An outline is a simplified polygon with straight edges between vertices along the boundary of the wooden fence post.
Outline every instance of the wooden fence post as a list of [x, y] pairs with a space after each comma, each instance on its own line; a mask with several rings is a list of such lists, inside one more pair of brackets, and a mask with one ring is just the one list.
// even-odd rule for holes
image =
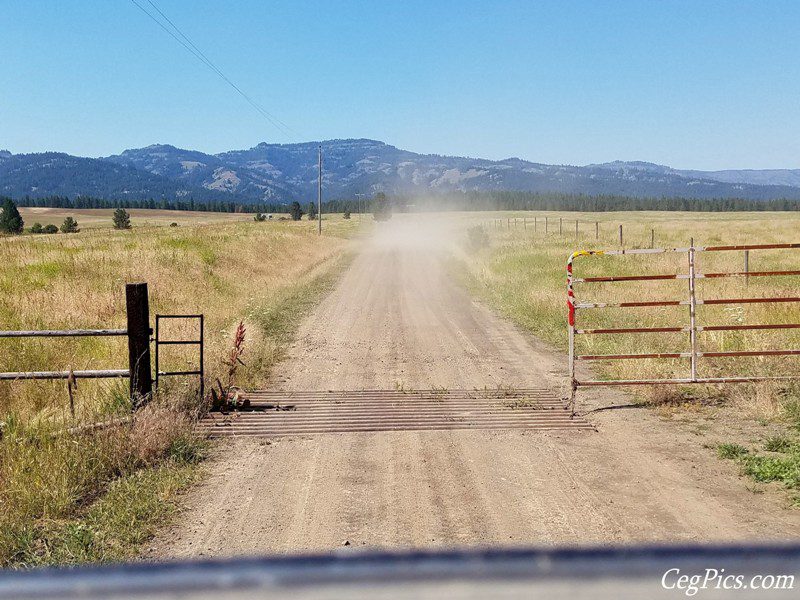
[[547, 235], [549, 228], [549, 224], [548, 217], [545, 217], [545, 232]]
[[146, 283], [126, 284], [127, 334], [128, 340], [130, 379], [130, 393], [134, 404], [140, 404], [147, 401], [152, 393], [152, 379], [150, 349], [150, 333], [148, 291]]
[[575, 225], [575, 234], [576, 240], [578, 239], [579, 235], [579, 222], [576, 218]]
[[561, 235], [563, 232], [563, 218], [560, 217], [559, 220], [559, 234]]
[[650, 247], [652, 250], [655, 246], [654, 241], [654, 229], [651, 229], [651, 240]]
[[595, 224], [596, 239], [599, 239], [599, 222], [596, 221]]
[[619, 244], [622, 249], [624, 247], [623, 234], [623, 226], [621, 223], [619, 226]]

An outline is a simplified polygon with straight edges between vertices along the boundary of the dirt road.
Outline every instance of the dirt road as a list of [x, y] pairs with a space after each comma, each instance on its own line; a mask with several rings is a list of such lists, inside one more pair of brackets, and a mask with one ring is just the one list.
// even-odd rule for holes
[[[593, 417], [598, 431], [417, 431], [333, 434], [290, 438], [225, 440], [224, 449], [210, 466], [211, 476], [190, 498], [180, 523], [154, 544], [153, 557], [181, 557], [334, 550], [343, 546], [404, 548], [462, 545], [501, 545], [786, 538], [800, 535], [800, 511], [789, 510], [780, 494], [753, 495], [736, 475], [736, 467], [715, 458], [694, 436], [645, 410], [597, 412]], [[307, 320], [275, 387], [297, 390], [433, 387], [464, 388], [504, 385], [523, 387], [549, 386], [558, 391], [564, 384], [565, 360], [477, 303], [448, 276], [445, 261], [449, 227], [444, 220], [402, 216], [379, 225], [335, 290]]]

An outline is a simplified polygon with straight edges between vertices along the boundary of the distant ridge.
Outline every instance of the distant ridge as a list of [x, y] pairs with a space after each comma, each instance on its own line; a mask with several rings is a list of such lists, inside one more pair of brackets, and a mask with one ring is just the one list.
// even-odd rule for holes
[[583, 166], [549, 165], [513, 158], [497, 161], [475, 158], [418, 154], [371, 139], [340, 139], [292, 144], [261, 143], [249, 149], [229, 151], [213, 155], [160, 143], [103, 158], [82, 158], [54, 152], [15, 155], [0, 150], [0, 195], [41, 197], [55, 194], [69, 196], [84, 195], [117, 200], [149, 198], [179, 200], [281, 203], [312, 198], [316, 195], [317, 147], [321, 143], [324, 153], [324, 192], [327, 199], [351, 198], [358, 194], [371, 195], [378, 191], [405, 195], [440, 194], [464, 191], [515, 191], [594, 195], [616, 195], [636, 197], [733, 198], [760, 200], [783, 198], [800, 200], [800, 169], [704, 171], [680, 170], [643, 161], [619, 161]]

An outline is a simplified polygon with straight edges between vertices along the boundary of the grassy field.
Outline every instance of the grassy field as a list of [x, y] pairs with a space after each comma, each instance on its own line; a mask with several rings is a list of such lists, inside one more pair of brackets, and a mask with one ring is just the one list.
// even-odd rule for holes
[[[587, 249], [619, 249], [618, 226], [622, 223], [625, 248], [650, 248], [652, 230], [656, 247], [687, 247], [692, 237], [696, 246], [800, 242], [800, 214], [791, 213], [518, 213], [486, 214], [465, 220], [465, 227], [480, 225], [487, 234], [482, 236], [475, 229], [463, 239], [467, 254], [459, 267], [468, 284], [485, 300], [515, 322], [561, 350], [567, 350], [566, 260], [572, 251]], [[767, 382], [721, 386], [674, 386], [635, 389], [638, 399], [646, 403], [674, 406], [732, 404], [757, 422], [782, 423], [785, 430], [778, 438], [757, 441], [747, 453], [721, 450], [721, 455], [742, 462], [746, 472], [760, 481], [779, 481], [800, 490], [800, 391], [795, 384]], [[689, 338], [687, 333], [641, 333], [577, 336], [576, 353], [597, 355], [689, 351]], [[688, 273], [687, 254], [579, 257], [575, 263], [575, 277], [589, 276]], [[611, 328], [689, 326], [688, 306], [676, 307], [583, 310], [578, 312], [578, 328]], [[576, 297], [582, 302], [614, 302], [638, 300], [689, 299], [688, 281], [660, 281], [575, 284]], [[698, 306], [697, 325], [718, 325], [800, 323], [800, 303]], [[697, 280], [697, 298], [733, 298], [783, 296], [800, 297], [800, 276]], [[713, 331], [698, 334], [701, 351], [727, 351], [800, 348], [800, 329], [763, 331]], [[705, 358], [699, 360], [699, 377], [719, 377], [731, 375], [797, 375], [800, 357], [783, 357]], [[596, 376], [612, 379], [671, 378], [689, 376], [688, 358], [591, 362]], [[798, 270], [800, 250], [751, 251], [750, 271]], [[742, 271], [744, 258], [742, 252], [697, 253], [697, 272]], [[544, 232], [544, 218], [548, 219], [548, 233]], [[599, 239], [594, 236], [599, 222]], [[576, 218], [580, 227], [575, 235]]]
[[[193, 211], [128, 209], [133, 226], [168, 225], [173, 222], [179, 225], [190, 225], [252, 221], [254, 215], [245, 213], [222, 213]], [[53, 208], [21, 207], [19, 210], [27, 228], [38, 222], [44, 226], [50, 224], [60, 226], [66, 217], [70, 216], [77, 220], [81, 229], [96, 228], [111, 228], [114, 209], [73, 209]]]
[[[264, 386], [301, 319], [333, 283], [346, 262], [358, 224], [333, 214], [325, 223], [326, 235], [317, 237], [315, 223], [220, 219], [203, 212], [197, 222], [184, 212], [180, 228], [163, 226], [177, 219], [172, 214], [138, 215], [134, 212], [134, 229], [127, 231], [87, 227], [75, 235], [0, 237], [0, 328], [17, 329], [125, 327], [124, 283], [145, 280], [150, 289], [151, 313], [204, 313], [206, 317], [206, 360], [209, 383], [227, 372], [225, 361], [239, 320], [247, 327], [244, 356], [235, 381], [240, 386]], [[75, 416], [71, 414], [65, 381], [0, 383], [0, 566], [26, 566], [126, 559], [174, 509], [176, 494], [198, 476], [197, 464], [205, 451], [205, 442], [192, 435], [192, 420], [197, 411], [196, 381], [173, 379], [132, 423], [87, 434], [64, 435], [64, 427], [131, 414], [125, 382], [80, 380], [75, 395]], [[127, 360], [124, 338], [0, 339], [0, 371], [125, 368]], [[164, 367], [170, 369], [196, 366], [196, 348], [167, 348]], [[173, 338], [197, 336], [189, 325], [176, 324], [164, 334]], [[90, 220], [77, 215], [82, 227]], [[163, 225], [137, 225], [137, 221]]]

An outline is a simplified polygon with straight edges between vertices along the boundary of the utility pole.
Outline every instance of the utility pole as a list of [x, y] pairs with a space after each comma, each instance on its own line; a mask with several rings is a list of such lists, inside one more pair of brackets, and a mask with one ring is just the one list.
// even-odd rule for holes
[[318, 150], [318, 219], [318, 235], [322, 235], [322, 152], [321, 145], [319, 145]]
[[363, 211], [362, 206], [363, 197], [366, 195], [362, 193], [357, 193], [354, 195], [358, 198], [358, 203], [359, 225], [361, 222], [362, 216], [361, 216]]

